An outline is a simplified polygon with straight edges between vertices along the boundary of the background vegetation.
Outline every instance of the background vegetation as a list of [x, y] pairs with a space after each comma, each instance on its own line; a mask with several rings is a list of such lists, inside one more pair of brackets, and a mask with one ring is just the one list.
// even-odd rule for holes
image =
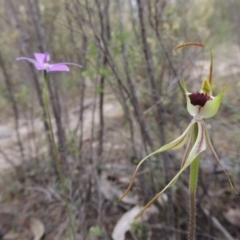
[[[71, 207], [78, 239], [111, 239], [112, 230], [120, 217], [136, 204], [144, 204], [169, 181], [179, 167], [183, 151], [162, 154], [151, 159], [144, 165], [132, 192], [134, 201], [130, 203], [118, 203], [119, 192], [126, 188], [137, 162], [148, 153], [179, 135], [191, 119], [185, 108], [185, 98], [178, 82], [184, 77], [191, 91], [197, 91], [203, 78], [208, 76], [209, 68], [209, 52], [194, 47], [173, 53], [172, 49], [180, 43], [192, 41], [201, 42], [213, 48], [214, 56], [214, 72], [215, 94], [227, 82], [228, 88], [221, 110], [215, 118], [207, 122], [211, 131], [213, 140], [225, 167], [233, 179], [238, 190], [240, 167], [239, 158], [240, 84], [239, 80], [240, 40], [240, 2], [236, 0], [170, 0], [59, 0], [55, 1], [41, 0], [0, 0], [1, 19], [0, 24], [1, 35], [0, 42], [0, 173], [1, 177], [0, 208], [0, 235], [17, 234], [14, 239], [30, 239], [34, 234], [29, 227], [33, 218], [39, 220], [44, 226], [45, 239], [70, 239], [62, 191], [51, 156], [51, 145], [47, 137], [49, 127], [44, 117], [42, 93], [42, 72], [37, 72], [31, 64], [14, 61], [19, 56], [33, 57], [34, 52], [50, 52], [53, 62], [73, 62], [83, 65], [82, 69], [71, 67], [70, 73], [51, 73], [49, 82], [53, 122], [65, 177], [68, 188], [68, 197]], [[197, 239], [240, 239], [240, 209], [239, 198], [230, 191], [226, 178], [208, 152], [202, 156], [198, 195], [198, 214]], [[187, 206], [187, 172], [169, 192], [164, 205], [157, 204], [158, 213], [153, 215], [142, 225], [136, 226], [126, 235], [126, 239], [186, 239], [188, 219]]]

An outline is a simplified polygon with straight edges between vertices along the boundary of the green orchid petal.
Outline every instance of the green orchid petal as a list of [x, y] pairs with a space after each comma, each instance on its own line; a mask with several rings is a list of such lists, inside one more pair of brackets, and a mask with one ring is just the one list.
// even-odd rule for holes
[[193, 147], [190, 153], [189, 154], [188, 158], [183, 166], [184, 168], [187, 164], [188, 167], [192, 162], [202, 151], [206, 150], [206, 140], [205, 125], [203, 121], [199, 121], [198, 123], [197, 121], [198, 127], [198, 135]]
[[215, 151], [210, 138], [207, 130], [206, 124], [204, 122], [205, 128], [205, 130], [206, 138], [208, 146], [213, 154], [214, 157], [218, 163], [221, 167], [228, 179], [230, 185], [233, 190], [237, 195], [238, 193], [234, 187], [229, 176], [228, 175], [226, 171], [223, 167], [218, 157], [216, 152]]
[[191, 104], [190, 100], [191, 99], [187, 96], [192, 93], [188, 92], [186, 84], [184, 80], [180, 82], [181, 85], [186, 95], [187, 107], [187, 109], [190, 115], [192, 116], [196, 116], [198, 112], [199, 108], [199, 106], [195, 106]]
[[195, 106], [191, 104], [190, 99], [188, 96], [190, 93], [187, 93], [186, 96], [187, 105], [187, 109], [190, 115], [192, 116], [196, 116], [198, 114], [199, 110], [199, 106]]
[[207, 101], [205, 105], [201, 109], [199, 115], [200, 115], [204, 118], [209, 118], [214, 116], [218, 111], [222, 101], [223, 95], [226, 89], [226, 85], [221, 92], [215, 97], [211, 100]]
[[202, 92], [208, 95], [212, 95], [212, 91], [211, 84], [208, 79], [204, 79], [201, 87], [201, 92]]
[[163, 146], [159, 149], [150, 154], [141, 160], [137, 166], [130, 183], [127, 189], [124, 193], [119, 199], [120, 202], [126, 195], [127, 195], [131, 188], [136, 177], [138, 170], [145, 160], [154, 155], [168, 150], [174, 150], [179, 148], [183, 146], [186, 142], [189, 132], [196, 121], [192, 120], [191, 122], [181, 136], [176, 139], [173, 141]]
[[197, 121], [198, 127], [198, 135], [193, 147], [192, 148], [185, 163], [180, 170], [174, 177], [165, 187], [163, 190], [156, 195], [155, 195], [153, 199], [147, 203], [143, 209], [135, 218], [137, 218], [141, 216], [144, 212], [153, 202], [159, 198], [161, 194], [162, 194], [177, 181], [178, 178], [182, 173], [195, 159], [199, 154], [205, 150], [206, 150], [206, 134], [204, 122], [200, 121], [198, 123]]
[[193, 128], [191, 132], [190, 130], [189, 137], [189, 138], [187, 146], [184, 153], [182, 161], [181, 168], [183, 167], [188, 157], [193, 145], [194, 141], [193, 134], [194, 136], [193, 132], [194, 134]]
[[199, 106], [195, 106], [191, 104], [190, 100], [191, 99], [187, 96], [192, 93], [188, 92], [186, 84], [184, 80], [180, 82], [181, 85], [186, 95], [187, 107], [187, 109], [190, 115], [192, 116], [196, 116], [199, 110]]
[[187, 87], [185, 81], [186, 80], [182, 80], [180, 83], [183, 89], [186, 94], [189, 94], [188, 89], [187, 91]]

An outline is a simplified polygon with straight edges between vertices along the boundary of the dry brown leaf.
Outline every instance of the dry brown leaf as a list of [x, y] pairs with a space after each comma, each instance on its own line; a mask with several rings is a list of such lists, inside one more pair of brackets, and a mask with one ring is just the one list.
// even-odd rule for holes
[[233, 208], [228, 209], [225, 213], [224, 211], [224, 215], [227, 221], [233, 225], [239, 227], [240, 227], [240, 210], [239, 208], [235, 209]]
[[39, 219], [35, 218], [31, 218], [29, 221], [29, 223], [30, 229], [34, 237], [34, 240], [40, 240], [44, 234], [45, 230], [44, 224]]
[[[107, 180], [103, 178], [100, 178], [99, 183], [99, 188], [101, 192], [104, 196], [107, 199], [111, 201], [117, 198], [117, 199], [121, 197], [123, 193], [121, 190], [117, 189], [117, 187], [116, 186], [111, 184], [110, 181]], [[136, 196], [130, 197], [132, 196], [128, 195], [121, 201], [128, 204], [136, 204], [138, 201], [138, 197]]]
[[141, 206], [137, 205], [124, 214], [122, 216], [117, 223], [114, 228], [112, 235], [113, 240], [124, 240], [126, 232], [130, 230], [131, 229], [131, 225], [135, 222], [147, 221], [152, 214], [157, 213], [158, 213], [158, 210], [156, 206], [152, 205], [146, 210], [142, 216], [142, 218], [137, 218], [139, 219], [135, 220], [136, 215], [144, 208]]
[[16, 233], [11, 231], [9, 232], [3, 236], [3, 240], [18, 240], [20, 236], [19, 233]]

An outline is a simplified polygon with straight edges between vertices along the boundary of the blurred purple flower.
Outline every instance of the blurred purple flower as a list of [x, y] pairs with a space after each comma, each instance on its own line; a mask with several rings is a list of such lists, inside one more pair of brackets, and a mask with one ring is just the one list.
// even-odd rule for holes
[[50, 57], [49, 53], [34, 53], [35, 59], [26, 57], [19, 57], [15, 60], [26, 60], [32, 63], [33, 63], [37, 70], [44, 70], [48, 72], [57, 71], [69, 71], [69, 67], [65, 65], [73, 65], [78, 67], [82, 67], [83, 66], [74, 63], [70, 63], [66, 62], [51, 64], [49, 63], [50, 59]]

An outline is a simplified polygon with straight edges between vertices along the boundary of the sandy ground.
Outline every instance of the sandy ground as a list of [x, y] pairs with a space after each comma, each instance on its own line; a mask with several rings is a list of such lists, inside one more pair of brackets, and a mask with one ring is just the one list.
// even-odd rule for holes
[[[26, 119], [19, 119], [20, 126], [19, 131], [24, 150], [25, 158], [30, 159], [35, 157], [39, 154], [47, 151], [47, 147], [45, 143], [45, 137], [42, 120], [36, 119], [27, 121]], [[13, 120], [10, 120], [8, 123], [0, 125], [0, 171], [3, 172], [8, 169], [8, 170], [12, 167], [21, 164], [22, 160], [19, 148], [17, 144], [17, 137], [15, 129]], [[93, 116], [93, 109], [94, 99], [86, 99], [84, 103], [84, 121], [83, 142], [89, 139], [91, 135], [92, 119], [95, 126], [99, 125], [98, 109], [96, 109]], [[105, 103], [104, 108], [104, 114], [105, 118], [117, 118], [123, 116], [123, 111], [121, 106], [116, 100], [112, 100]], [[76, 127], [78, 123], [79, 109], [74, 108], [69, 111], [69, 115], [67, 121], [68, 122], [64, 124], [68, 131], [73, 131]], [[56, 126], [54, 120], [52, 121], [54, 129], [56, 129]]]

